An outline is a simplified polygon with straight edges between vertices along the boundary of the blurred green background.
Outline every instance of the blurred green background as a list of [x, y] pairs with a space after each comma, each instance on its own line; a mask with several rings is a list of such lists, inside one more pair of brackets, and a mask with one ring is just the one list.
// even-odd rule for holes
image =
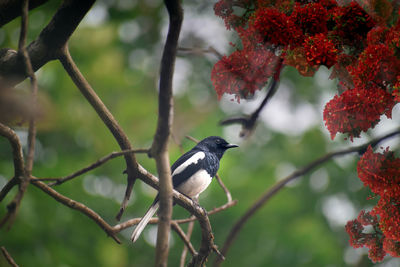
[[[323, 106], [335, 93], [336, 82], [328, 79], [330, 71], [321, 68], [313, 78], [301, 77], [292, 67], [285, 68], [277, 94], [263, 111], [257, 129], [251, 137], [245, 140], [239, 139], [240, 126], [220, 127], [217, 122], [228, 116], [251, 113], [261, 101], [266, 92], [257, 93], [253, 99], [235, 103], [229, 95], [218, 101], [210, 80], [211, 67], [218, 60], [215, 55], [180, 52], [177, 59], [174, 83], [175, 108], [173, 134], [175, 140], [170, 143], [171, 163], [181, 154], [177, 142], [181, 142], [185, 151], [194, 145], [183, 136], [190, 135], [198, 139], [211, 135], [220, 135], [232, 142], [240, 144], [240, 148], [228, 152], [224, 158], [219, 173], [238, 205], [210, 217], [215, 236], [215, 243], [221, 247], [233, 224], [263, 192], [280, 179], [329, 151], [363, 143], [371, 137], [387, 132], [396, 127], [399, 117], [399, 106], [395, 108], [393, 121], [385, 120], [374, 130], [352, 144], [339, 135], [333, 142], [323, 124], [322, 115]], [[358, 180], [356, 170], [357, 155], [350, 155], [333, 160], [287, 186], [254, 216], [245, 226], [232, 247], [223, 266], [372, 266], [366, 255], [367, 250], [350, 248], [344, 226], [347, 221], [356, 217], [360, 209], [373, 207], [375, 200], [365, 200], [371, 193]], [[122, 126], [136, 148], [150, 146], [156, 127], [158, 70], [167, 28], [168, 17], [162, 2], [158, 0], [105, 0], [97, 2], [73, 35], [70, 42], [71, 53], [82, 72]], [[137, 243], [131, 244], [129, 237], [132, 229], [128, 229], [119, 234], [124, 244], [118, 245], [87, 217], [58, 203], [35, 187], [30, 186], [23, 200], [17, 219], [10, 230], [0, 229], [0, 245], [5, 246], [20, 266], [153, 266], [156, 226], [149, 226]], [[50, 62], [37, 72], [40, 89], [40, 102], [44, 114], [39, 123], [35, 164], [33, 174], [37, 177], [58, 177], [67, 175], [95, 161], [108, 153], [119, 150], [115, 140], [90, 106], [75, 87], [58, 62]], [[111, 224], [117, 223], [115, 219], [125, 188], [124, 159], [117, 158], [97, 169], [56, 188], [59, 192], [92, 208]], [[226, 55], [232, 50], [228, 43], [237, 39], [224, 28], [223, 21], [213, 15], [213, 1], [194, 1], [184, 1], [185, 18], [180, 41], [182, 47], [207, 48], [211, 46]], [[155, 194], [154, 190], [138, 180], [123, 220], [143, 215]], [[48, 23], [61, 1], [51, 1], [30, 13], [29, 41], [34, 40], [40, 31]], [[14, 175], [10, 145], [4, 138], [0, 138], [0, 188]], [[16, 19], [0, 29], [0, 46], [17, 49], [20, 19]], [[227, 199], [217, 183], [213, 182], [210, 187], [200, 198], [200, 203], [208, 209], [224, 204]], [[169, 266], [178, 266], [183, 244], [173, 232], [170, 251]], [[139, 162], [152, 173], [156, 172], [154, 161], [143, 155], [137, 155]], [[4, 216], [7, 205], [16, 192], [15, 188], [0, 205], [0, 217]], [[177, 205], [174, 209], [174, 218], [184, 218], [189, 214]], [[197, 249], [200, 242], [200, 232], [197, 223], [192, 240]], [[26, 127], [14, 127], [26, 146]], [[399, 266], [400, 262], [387, 257], [381, 266]], [[398, 146], [398, 142], [392, 140], [382, 145]], [[17, 90], [24, 92], [27, 86], [23, 82]], [[0, 267], [7, 263], [0, 256]]]

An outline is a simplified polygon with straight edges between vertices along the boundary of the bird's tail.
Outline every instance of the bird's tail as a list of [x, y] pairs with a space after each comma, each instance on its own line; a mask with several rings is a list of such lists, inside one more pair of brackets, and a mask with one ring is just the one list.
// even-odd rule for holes
[[142, 232], [150, 220], [158, 209], [159, 207], [159, 202], [157, 201], [153, 203], [148, 210], [134, 230], [131, 236], [131, 238], [132, 242], [136, 242]]

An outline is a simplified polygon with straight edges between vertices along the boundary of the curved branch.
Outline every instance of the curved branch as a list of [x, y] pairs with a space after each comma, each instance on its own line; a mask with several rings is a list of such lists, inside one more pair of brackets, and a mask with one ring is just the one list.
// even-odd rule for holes
[[111, 237], [118, 243], [120, 244], [121, 242], [115, 234], [112, 227], [106, 222], [94, 211], [81, 203], [64, 196], [53, 189], [44, 183], [40, 181], [36, 180], [31, 180], [31, 183], [53, 198], [57, 201], [64, 205], [68, 207], [79, 211], [91, 219], [97, 224]]
[[44, 181], [54, 181], [54, 182], [47, 185], [51, 186], [60, 185], [63, 183], [73, 179], [100, 166], [112, 159], [123, 155], [134, 153], [148, 153], [150, 149], [134, 149], [130, 150], [126, 150], [117, 152], [113, 152], [101, 158], [95, 162], [71, 174], [64, 177], [58, 178], [40, 178], [35, 180]]
[[[278, 182], [266, 191], [239, 219], [234, 225], [230, 231], [222, 249], [222, 252], [225, 257], [229, 249], [239, 233], [245, 224], [261, 207], [265, 205], [268, 200], [277, 193], [288, 183], [306, 174], [317, 167], [332, 159], [336, 157], [341, 156], [352, 153], [364, 153], [369, 146], [375, 146], [384, 140], [400, 134], [400, 129], [399, 129], [381, 137], [375, 139], [363, 145], [358, 146], [334, 152], [328, 153], [312, 162], [302, 168], [297, 170], [290, 175], [283, 179]], [[219, 266], [222, 262], [218, 259], [216, 259], [213, 266]]]
[[[120, 125], [110, 112], [79, 70], [72, 58], [69, 52], [67, 43], [62, 49], [59, 59], [66, 71], [80, 91], [92, 106], [113, 135], [122, 150], [130, 150], [132, 149], [130, 141]], [[127, 168], [127, 186], [124, 198], [122, 202], [120, 210], [116, 217], [118, 221], [121, 217], [126, 207], [130, 197], [136, 177], [138, 176], [138, 164], [135, 155], [131, 153], [124, 155]]]
[[0, 193], [0, 201], [4, 198], [15, 185], [19, 185], [18, 191], [13, 199], [7, 206], [7, 212], [5, 216], [1, 219], [0, 224], [0, 228], [8, 222], [11, 227], [12, 222], [16, 215], [22, 199], [28, 185], [29, 181], [25, 173], [24, 160], [23, 155], [22, 146], [18, 137], [14, 131], [10, 128], [0, 123], [0, 135], [1, 135], [8, 139], [12, 147], [13, 153], [14, 167], [14, 171], [15, 175], [3, 188]]
[[[27, 48], [27, 52], [31, 61], [33, 70], [36, 71], [48, 62], [57, 58], [61, 48], [64, 46], [83, 18], [92, 6], [95, 0], [65, 0], [57, 11], [48, 25], [44, 28], [40, 34]], [[23, 62], [16, 51], [12, 49], [0, 49], [0, 90], [7, 87], [12, 87], [22, 81], [27, 77], [25, 71], [24, 63]]]

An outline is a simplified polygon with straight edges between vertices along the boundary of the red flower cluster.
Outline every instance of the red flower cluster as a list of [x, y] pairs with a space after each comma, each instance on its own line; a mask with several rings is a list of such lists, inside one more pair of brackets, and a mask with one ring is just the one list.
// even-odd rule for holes
[[374, 127], [379, 122], [381, 114], [385, 114], [389, 119], [391, 116], [391, 111], [395, 103], [392, 95], [376, 86], [375, 88], [365, 89], [356, 88], [347, 90], [339, 96], [337, 95], [326, 104], [323, 114], [326, 126], [331, 134], [332, 140], [338, 132], [349, 134], [351, 139], [354, 137], [359, 137], [360, 133]]
[[273, 75], [273, 71], [277, 62], [277, 58], [270, 50], [263, 48], [259, 48], [257, 49], [237, 50], [228, 57], [224, 56], [220, 61], [215, 64], [211, 74], [211, 78], [215, 89], [219, 98], [225, 93], [235, 94], [237, 96], [247, 97], [250, 94], [254, 94], [255, 91], [263, 87], [271, 75]]
[[337, 60], [337, 55], [338, 51], [332, 41], [328, 39], [325, 34], [321, 33], [307, 38], [304, 43], [304, 47], [306, 55], [307, 62], [312, 66], [316, 66], [323, 65], [327, 66], [329, 68], [335, 64]]
[[290, 17], [275, 8], [259, 8], [254, 14], [250, 23], [249, 28], [254, 27], [263, 37], [265, 42], [269, 42], [276, 45], [285, 46], [299, 46], [302, 42], [302, 33], [300, 29]]
[[[357, 169], [360, 180], [371, 189], [371, 191], [380, 197], [377, 205], [369, 212], [362, 211], [356, 220], [349, 221], [346, 226], [346, 230], [350, 237], [350, 245], [356, 248], [365, 246], [369, 248], [369, 256], [374, 262], [382, 260], [387, 253], [394, 257], [400, 257], [400, 159], [394, 157], [393, 153], [387, 149], [382, 153], [374, 153], [370, 145], [358, 163]], [[365, 225], [372, 225], [375, 233], [363, 233]]]
[[335, 36], [337, 41], [342, 44], [347, 45], [358, 47], [362, 44], [369, 31], [375, 26], [375, 22], [364, 10], [356, 1], [352, 1], [349, 5], [335, 9], [333, 13], [333, 18], [335, 22], [335, 26], [332, 34]]
[[360, 55], [357, 62], [355, 67], [350, 67], [350, 73], [352, 74], [355, 86], [358, 87], [374, 87], [377, 85], [383, 88], [387, 84], [393, 84], [396, 80], [397, 75], [400, 73], [400, 62], [394, 54], [394, 49], [390, 49], [387, 45], [383, 44], [377, 44], [375, 45], [368, 45], [365, 49]]
[[[362, 210], [356, 219], [348, 222], [345, 228], [350, 238], [349, 242], [352, 247], [357, 248], [363, 247], [367, 247], [369, 250], [368, 256], [373, 262], [377, 262], [383, 260], [384, 256], [386, 255], [386, 251], [384, 249], [384, 242], [385, 238], [382, 234], [378, 225], [378, 220], [377, 216], [363, 210]], [[373, 226], [373, 232], [365, 233], [363, 228], [366, 226]]]
[[379, 153], [374, 153], [370, 146], [361, 158], [358, 163], [357, 169], [359, 178], [364, 184], [370, 188], [372, 192], [378, 195], [392, 198], [400, 200], [400, 159], [395, 158], [392, 152], [385, 150], [383, 154]]
[[298, 3], [297, 2], [291, 15], [291, 20], [294, 21], [295, 25], [299, 26], [302, 30], [304, 34], [314, 35], [320, 33], [327, 33], [328, 29], [327, 28], [328, 12], [321, 3], [312, 3], [304, 5], [303, 6]]

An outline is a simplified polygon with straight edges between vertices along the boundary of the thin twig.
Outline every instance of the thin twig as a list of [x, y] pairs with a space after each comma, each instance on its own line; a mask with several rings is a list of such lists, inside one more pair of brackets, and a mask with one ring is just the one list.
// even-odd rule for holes
[[[188, 250], [188, 247], [186, 246], [184, 246], [182, 252], [180, 260], [180, 267], [184, 267], [185, 266], [186, 258]], [[186, 235], [189, 241], [191, 238], [191, 236], [193, 232], [194, 226], [195, 221], [190, 221], [188, 225]], [[189, 217], [195, 219], [195, 217], [193, 216]], [[176, 220], [175, 223], [177, 223]]]
[[10, 265], [10, 266], [14, 267], [18, 267], [18, 263], [17, 265], [16, 263], [12, 257], [9, 253], [4, 246], [1, 246], [1, 249], [2, 253], [7, 261]]
[[[399, 129], [381, 137], [375, 139], [365, 144], [359, 146], [353, 147], [346, 149], [328, 153], [321, 157], [315, 160], [302, 168], [297, 170], [290, 175], [285, 178], [281, 180], [271, 187], [264, 193], [261, 196], [238, 220], [231, 229], [226, 240], [222, 249], [222, 253], [226, 256], [229, 249], [245, 224], [261, 207], [265, 205], [268, 200], [282, 189], [285, 185], [294, 180], [306, 174], [317, 167], [332, 159], [336, 157], [341, 156], [352, 153], [364, 153], [369, 146], [375, 146], [384, 140], [400, 134], [400, 129]], [[216, 259], [213, 266], [219, 266], [221, 263], [221, 259]]]
[[31, 180], [31, 183], [53, 198], [57, 201], [66, 206], [72, 209], [77, 210], [91, 219], [97, 224], [106, 232], [108, 236], [112, 237], [119, 245], [121, 242], [115, 234], [113, 227], [108, 224], [101, 216], [91, 209], [85, 205], [81, 203], [71, 199], [59, 193], [50, 187], [46, 184], [40, 181], [36, 180]]
[[188, 249], [193, 256], [197, 255], [197, 253], [194, 248], [190, 241], [190, 237], [187, 236], [181, 228], [178, 223], [177, 223], [173, 221], [172, 220], [171, 225], [172, 227], [180, 237], [184, 243], [186, 248]]
[[132, 150], [127, 150], [115, 152], [113, 152], [101, 158], [95, 162], [69, 175], [64, 177], [58, 178], [41, 178], [36, 180], [45, 181], [55, 181], [52, 183], [47, 184], [50, 186], [60, 185], [63, 183], [73, 179], [102, 165], [108, 161], [114, 158], [128, 154], [135, 153], [148, 153], [150, 149], [130, 149]]
[[214, 55], [219, 59], [220, 59], [224, 56], [221, 53], [217, 51], [214, 47], [210, 46], [207, 49], [203, 48], [191, 47], [193, 48], [185, 47], [179, 47], [178, 50], [184, 52], [191, 53], [197, 55], [199, 55], [209, 53]]
[[[68, 46], [66, 43], [62, 49], [59, 59], [66, 71], [80, 91], [92, 106], [113, 135], [122, 150], [128, 150], [132, 149], [131, 143], [122, 128], [102, 101], [87, 81], [78, 68], [72, 58], [69, 52]], [[121, 208], [116, 217], [118, 221], [121, 217], [127, 205], [135, 182], [138, 175], [138, 164], [135, 155], [131, 153], [124, 155], [127, 168], [127, 185], [124, 198], [121, 204]]]
[[217, 173], [215, 177], [217, 181], [225, 193], [227, 198], [227, 203], [233, 202], [232, 201], [232, 197], [230, 192], [223, 182], [219, 175]]

